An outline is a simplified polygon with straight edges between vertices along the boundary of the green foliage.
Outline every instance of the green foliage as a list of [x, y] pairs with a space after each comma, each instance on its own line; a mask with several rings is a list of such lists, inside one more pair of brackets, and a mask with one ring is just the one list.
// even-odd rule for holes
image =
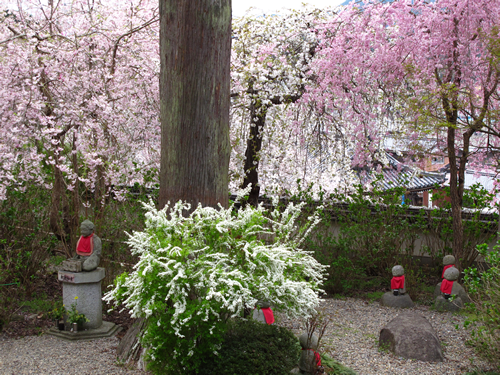
[[[497, 225], [495, 221], [487, 222], [481, 218], [481, 210], [489, 207], [495, 196], [486, 190], [479, 184], [474, 184], [469, 189], [464, 191], [463, 204], [463, 232], [464, 244], [463, 253], [459, 255], [460, 264], [464, 269], [470, 267], [476, 259], [478, 255], [476, 248], [478, 244], [489, 242], [494, 238]], [[452, 253], [452, 246], [454, 233], [452, 227], [452, 222], [450, 198], [450, 187], [445, 187], [434, 190], [433, 197], [433, 201], [440, 202], [440, 207], [432, 211], [431, 221], [433, 225], [429, 226], [428, 233], [438, 239], [441, 244], [441, 249], [429, 249], [434, 257], [441, 258], [445, 255]]]
[[474, 302], [467, 305], [468, 318], [465, 322], [465, 326], [472, 327], [471, 342], [480, 354], [497, 366], [500, 366], [500, 244], [495, 246], [493, 250], [489, 253], [487, 244], [478, 245], [478, 252], [484, 257], [485, 261], [489, 268], [483, 272], [479, 272], [477, 268], [469, 268], [465, 270], [464, 283], [473, 301]]
[[60, 302], [56, 303], [52, 311], [50, 311], [49, 316], [50, 319], [56, 320], [60, 320], [64, 318], [64, 317], [67, 313], [65, 306], [61, 303], [63, 302]]
[[[430, 275], [437, 274], [443, 256], [451, 252], [453, 237], [451, 212], [446, 207], [446, 189], [441, 191], [436, 190], [433, 199], [442, 202], [445, 207], [428, 210], [411, 208], [401, 203], [401, 197], [404, 193], [404, 189], [398, 188], [382, 191], [375, 186], [370, 192], [358, 185], [353, 195], [337, 192], [328, 196], [320, 189], [317, 195], [319, 199], [313, 199], [313, 186], [311, 185], [289, 198], [293, 201], [304, 201], [308, 203], [306, 210], [313, 209], [319, 205], [325, 207], [321, 213], [322, 221], [305, 241], [306, 249], [314, 252], [316, 259], [323, 264], [329, 265], [327, 280], [324, 287], [326, 291], [332, 294], [355, 294], [360, 290], [378, 289], [387, 286], [392, 276], [390, 271], [394, 265], [399, 264], [405, 268], [407, 288], [416, 294], [424, 286]], [[491, 194], [478, 186], [474, 186], [464, 194], [474, 209], [465, 212], [464, 229], [464, 256], [460, 259], [462, 265], [467, 266], [477, 257], [476, 244], [490, 241], [494, 233], [495, 222], [485, 222], [479, 209], [486, 208], [491, 200]], [[431, 263], [438, 266], [436, 270], [429, 268], [426, 275], [421, 265], [412, 259], [417, 241], [421, 242], [423, 254], [431, 258]], [[422, 293], [422, 300], [427, 299]]]
[[324, 288], [331, 293], [345, 293], [350, 294], [360, 289], [373, 287], [377, 288], [388, 283], [391, 276], [390, 271], [395, 264], [402, 264], [406, 270], [410, 267], [413, 250], [413, 243], [416, 238], [416, 231], [422, 224], [421, 216], [411, 217], [406, 216], [407, 207], [401, 204], [402, 189], [396, 189], [389, 191], [381, 191], [374, 188], [369, 194], [359, 185], [355, 193], [348, 196], [341, 192], [337, 192], [327, 197], [320, 195], [321, 199], [318, 203], [325, 207], [322, 213], [322, 222], [306, 241], [306, 248], [314, 252], [315, 256], [321, 263], [329, 265], [327, 281]]
[[20, 283], [29, 293], [32, 280], [45, 262], [51, 250], [56, 245], [55, 237], [48, 232], [48, 213], [47, 208], [49, 204], [47, 195], [34, 188], [28, 188], [22, 192], [11, 187], [8, 191], [8, 200], [0, 201], [0, 279], [4, 283]]
[[26, 300], [22, 302], [22, 306], [28, 310], [33, 313], [38, 313], [42, 312], [43, 313], [50, 312], [54, 307], [54, 301], [48, 298], [47, 294], [41, 293], [40, 295], [36, 295], [30, 300]]
[[220, 375], [238, 375], [242, 374], [263, 375], [273, 374], [280, 375], [287, 375], [297, 365], [301, 350], [297, 339], [294, 334], [285, 328], [274, 325], [267, 325], [251, 320], [247, 321], [235, 320], [229, 322], [227, 331], [224, 335], [222, 344], [217, 356], [211, 356], [202, 366], [198, 374], [203, 375], [215, 374]]
[[366, 298], [371, 302], [378, 301], [380, 300], [384, 293], [385, 292], [379, 291], [375, 292], [370, 292], [366, 294]]
[[327, 374], [330, 375], [357, 375], [357, 373], [351, 369], [341, 364], [325, 354], [321, 354], [321, 358], [322, 364], [325, 369]]
[[71, 304], [71, 308], [68, 310], [66, 310], [67, 319], [69, 323], [73, 323], [82, 324], [89, 321], [87, 317], [83, 314], [78, 312], [77, 307], [77, 301], [76, 301], [79, 297], [75, 296], [75, 302]]
[[130, 238], [128, 243], [139, 260], [131, 274], [123, 274], [116, 279], [116, 287], [105, 296], [105, 300], [123, 304], [130, 309], [134, 317], [146, 317], [147, 326], [141, 341], [144, 347], [148, 348], [149, 367], [156, 373], [195, 373], [202, 368], [204, 359], [217, 351], [223, 339], [228, 319], [240, 318], [246, 309], [253, 308], [258, 300], [265, 300], [271, 303], [276, 311], [283, 311], [293, 316], [308, 316], [319, 303], [318, 293], [325, 267], [320, 264], [309, 254], [299, 248], [299, 244], [319, 219], [313, 216], [302, 226], [294, 224], [300, 214], [301, 206], [290, 205], [282, 211], [267, 212], [263, 206], [242, 208], [216, 209], [198, 206], [187, 218], [183, 214], [191, 209], [188, 204], [177, 202], [173, 208], [167, 207], [158, 212], [153, 204], [146, 205], [146, 229], [142, 232], [135, 232]]

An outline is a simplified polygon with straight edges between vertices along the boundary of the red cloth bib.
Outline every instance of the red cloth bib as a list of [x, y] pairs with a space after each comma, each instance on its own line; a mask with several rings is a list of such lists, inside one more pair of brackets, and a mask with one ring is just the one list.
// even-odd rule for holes
[[87, 237], [81, 236], [79, 240], [78, 241], [76, 248], [76, 253], [79, 255], [86, 256], [90, 256], [93, 252], [93, 238], [92, 238], [94, 234], [92, 233], [91, 235]]
[[443, 293], [447, 294], [451, 294], [452, 292], [453, 281], [448, 281], [450, 280], [443, 279], [441, 285], [440, 291]]
[[444, 275], [445, 271], [449, 268], [454, 267], [453, 263], [452, 265], [448, 265], [444, 266], [442, 274], [442, 279], [444, 279]]
[[315, 359], [316, 365], [318, 367], [319, 367], [323, 364], [321, 364], [321, 359], [320, 354], [312, 349], [304, 349], [304, 348], [301, 350], [306, 350], [313, 351]]
[[263, 313], [267, 324], [269, 325], [274, 323], [274, 317], [273, 312], [271, 308], [262, 308], [261, 310]]
[[391, 289], [404, 289], [405, 280], [405, 276], [403, 275], [401, 276], [396, 276], [391, 279]]

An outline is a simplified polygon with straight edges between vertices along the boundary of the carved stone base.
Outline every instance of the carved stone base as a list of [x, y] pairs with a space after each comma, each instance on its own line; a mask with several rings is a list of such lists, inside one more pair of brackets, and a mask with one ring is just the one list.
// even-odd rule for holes
[[[96, 329], [100, 328], [102, 321], [102, 300], [101, 281], [105, 276], [105, 272], [104, 268], [99, 268], [90, 272], [79, 272], [59, 271], [57, 279], [63, 283], [63, 302], [67, 310], [70, 310], [72, 305], [76, 303], [76, 308], [80, 314], [84, 314], [89, 321], [82, 324], [84, 329]], [[70, 323], [66, 322], [67, 330]]]
[[112, 337], [122, 329], [122, 327], [118, 326], [111, 322], [103, 321], [101, 326], [96, 329], [90, 329], [76, 332], [66, 331], [61, 331], [55, 327], [50, 328], [46, 333], [50, 335], [58, 337], [62, 339], [70, 341], [85, 340], [92, 340], [107, 337]]

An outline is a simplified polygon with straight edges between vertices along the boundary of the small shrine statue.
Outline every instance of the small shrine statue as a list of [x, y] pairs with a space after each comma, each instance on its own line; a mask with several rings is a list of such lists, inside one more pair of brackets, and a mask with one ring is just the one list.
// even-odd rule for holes
[[392, 268], [393, 279], [392, 277], [391, 282], [391, 289], [394, 295], [394, 296], [403, 295], [406, 293], [405, 282], [404, 269], [401, 265], [397, 265]]
[[321, 362], [321, 358], [319, 353], [317, 352], [318, 348], [318, 339], [315, 334], [310, 337], [307, 333], [303, 333], [299, 338], [300, 346], [301, 344], [302, 350], [301, 355], [299, 361], [299, 368], [301, 374], [308, 374], [312, 375], [324, 373], [324, 369]]
[[383, 306], [398, 308], [410, 308], [414, 307], [413, 301], [410, 296], [406, 292], [404, 269], [401, 265], [397, 265], [392, 268], [393, 279], [392, 277], [391, 282], [391, 291], [384, 293], [379, 303]]
[[460, 274], [458, 269], [454, 267], [450, 267], [445, 270], [443, 274], [444, 278], [441, 284], [440, 290], [445, 299], [449, 299], [451, 297], [452, 293], [453, 285], [456, 280], [458, 280]]
[[253, 319], [266, 324], [270, 325], [274, 323], [274, 315], [269, 302], [259, 300], [257, 303], [252, 315]]
[[84, 220], [81, 225], [81, 236], [77, 243], [76, 250], [77, 255], [70, 260], [70, 263], [81, 262], [81, 270], [89, 272], [95, 270], [98, 266], [100, 261], [102, 249], [102, 243], [100, 238], [94, 234], [94, 224], [88, 220]]
[[443, 259], [443, 269], [441, 278], [444, 279], [444, 275], [445, 271], [449, 268], [454, 267], [455, 259], [456, 258], [452, 255], [446, 255]]

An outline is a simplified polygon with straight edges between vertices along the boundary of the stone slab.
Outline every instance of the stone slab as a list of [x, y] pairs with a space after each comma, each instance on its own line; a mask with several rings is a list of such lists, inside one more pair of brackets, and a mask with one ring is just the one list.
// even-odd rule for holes
[[45, 333], [68, 341], [91, 340], [114, 336], [117, 333], [123, 328], [110, 322], [103, 321], [101, 327], [94, 329], [90, 329], [78, 332], [62, 331], [59, 330], [54, 326]]
[[402, 295], [394, 296], [392, 292], [386, 292], [382, 297], [379, 305], [397, 308], [410, 308], [414, 307], [414, 304], [409, 295], [407, 294]]
[[64, 283], [80, 284], [89, 283], [93, 283], [100, 282], [105, 276], [105, 269], [100, 267], [95, 270], [88, 272], [81, 272], [59, 271], [58, 274], [58, 280]]

